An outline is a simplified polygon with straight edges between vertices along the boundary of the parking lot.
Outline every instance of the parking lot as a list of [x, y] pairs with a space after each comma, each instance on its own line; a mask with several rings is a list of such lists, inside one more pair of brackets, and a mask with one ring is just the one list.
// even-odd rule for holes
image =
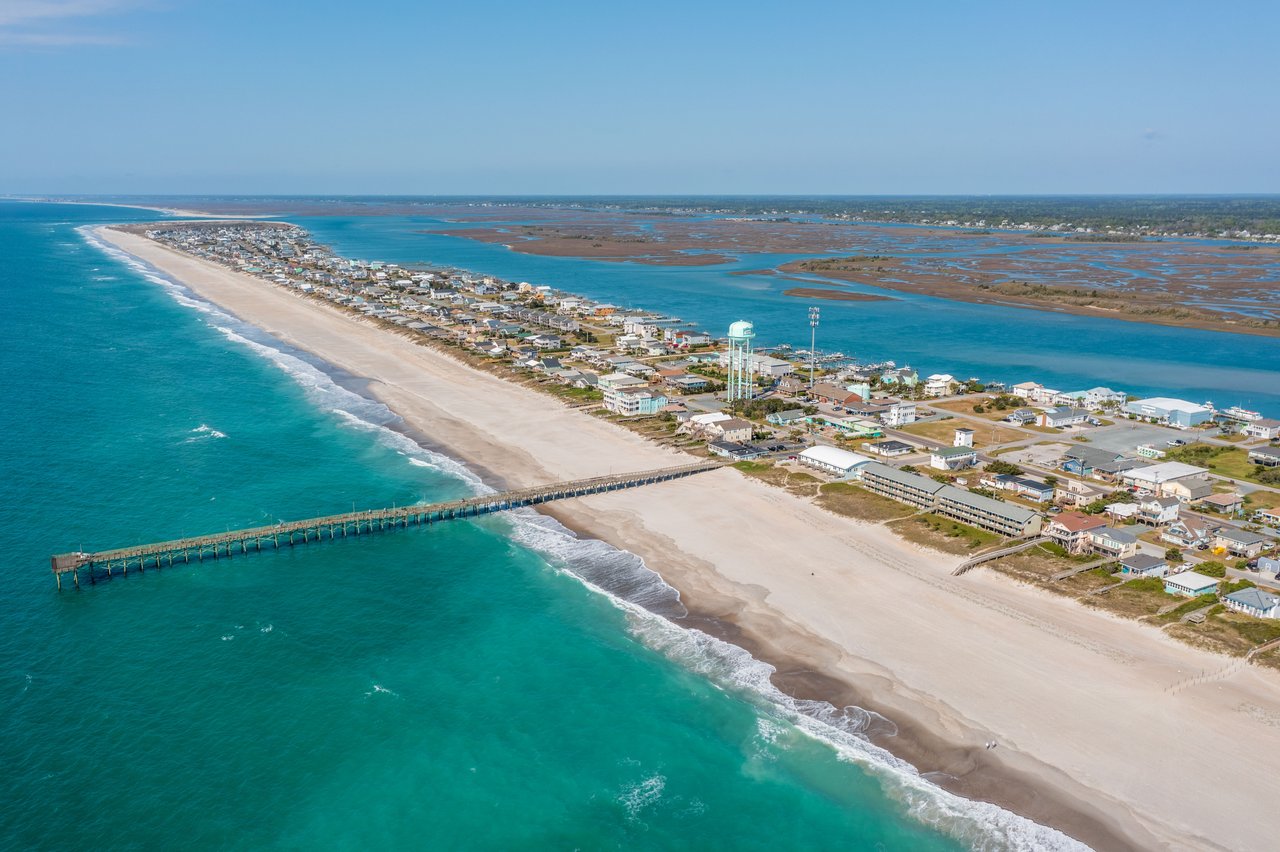
[[1121, 454], [1133, 455], [1136, 447], [1147, 444], [1164, 449], [1170, 440], [1193, 440], [1196, 434], [1157, 425], [1125, 420], [1117, 422], [1114, 426], [1096, 428], [1084, 434], [1089, 438], [1088, 446]]

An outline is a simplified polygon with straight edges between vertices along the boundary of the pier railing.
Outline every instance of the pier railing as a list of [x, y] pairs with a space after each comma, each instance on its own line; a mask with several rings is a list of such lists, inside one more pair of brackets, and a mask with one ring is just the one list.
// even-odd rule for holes
[[52, 556], [51, 566], [61, 590], [63, 574], [70, 574], [78, 589], [82, 570], [92, 584], [104, 569], [106, 576], [154, 567], [222, 558], [293, 545], [484, 515], [559, 500], [642, 486], [688, 476], [722, 467], [724, 461], [708, 460], [670, 468], [640, 472], [616, 474], [429, 504], [364, 510], [226, 532], [92, 552], [73, 552]]

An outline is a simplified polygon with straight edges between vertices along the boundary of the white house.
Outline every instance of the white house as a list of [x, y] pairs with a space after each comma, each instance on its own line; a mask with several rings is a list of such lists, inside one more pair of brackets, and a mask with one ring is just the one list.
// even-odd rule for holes
[[856, 478], [861, 467], [874, 461], [865, 456], [845, 450], [825, 445], [817, 445], [802, 451], [797, 457], [800, 462], [810, 467], [844, 478]]
[[1137, 504], [1137, 515], [1143, 522], [1156, 525], [1171, 524], [1179, 518], [1181, 503], [1176, 497], [1158, 497], [1152, 496], [1141, 500]]
[[1063, 406], [1056, 406], [1041, 412], [1037, 417], [1036, 422], [1038, 426], [1050, 428], [1064, 428], [1085, 422], [1089, 415], [1088, 410]]
[[1248, 423], [1244, 427], [1242, 431], [1247, 436], [1255, 438], [1260, 438], [1268, 440], [1273, 440], [1280, 437], [1280, 420], [1270, 419], [1259, 419]]
[[879, 415], [882, 422], [888, 427], [898, 427], [909, 424], [915, 421], [917, 412], [915, 402], [896, 400], [884, 400], [885, 407], [881, 410]]
[[748, 441], [752, 438], [753, 426], [749, 421], [736, 418], [727, 418], [712, 422], [703, 427], [704, 433], [720, 441], [736, 443], [743, 443]]
[[949, 395], [951, 393], [956, 381], [954, 377], [948, 374], [934, 374], [927, 378], [924, 385], [924, 395], [930, 397], [937, 397]]
[[1166, 462], [1158, 464], [1129, 470], [1122, 473], [1121, 478], [1124, 483], [1147, 490], [1158, 496], [1164, 496], [1170, 485], [1180, 480], [1200, 476], [1209, 472], [1206, 469], [1179, 462]]
[[1070, 404], [1081, 405], [1092, 410], [1101, 408], [1105, 406], [1123, 404], [1127, 398], [1126, 394], [1104, 387], [1095, 387], [1087, 390], [1070, 392], [1061, 395], [1070, 400]]
[[961, 446], [937, 449], [930, 452], [930, 466], [936, 469], [949, 471], [964, 469], [977, 465], [977, 451], [971, 447]]

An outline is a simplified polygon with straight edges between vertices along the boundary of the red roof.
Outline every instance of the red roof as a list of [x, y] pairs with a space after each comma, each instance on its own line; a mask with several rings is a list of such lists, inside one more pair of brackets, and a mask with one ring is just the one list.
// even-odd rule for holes
[[1107, 520], [1101, 517], [1088, 515], [1075, 511], [1059, 513], [1050, 524], [1059, 526], [1072, 533], [1086, 531], [1107, 526]]

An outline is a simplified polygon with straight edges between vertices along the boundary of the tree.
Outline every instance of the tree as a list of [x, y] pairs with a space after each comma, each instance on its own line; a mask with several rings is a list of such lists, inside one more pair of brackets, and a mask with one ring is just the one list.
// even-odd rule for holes
[[1052, 488], [1056, 486], [1060, 481], [1059, 477], [1054, 476], [1050, 475], [1044, 477], [1044, 481], [1046, 485]]
[[1015, 476], [1020, 475], [1024, 472], [1022, 468], [1011, 463], [999, 460], [994, 460], [986, 464], [986, 470], [991, 473], [999, 475], [1008, 475]]
[[1182, 563], [1184, 558], [1180, 549], [1176, 547], [1171, 547], [1166, 550], [1165, 557], [1166, 561], [1172, 563]]
[[1196, 572], [1209, 577], [1222, 578], [1226, 576], [1226, 567], [1222, 562], [1214, 561], [1204, 561], [1193, 567]]

